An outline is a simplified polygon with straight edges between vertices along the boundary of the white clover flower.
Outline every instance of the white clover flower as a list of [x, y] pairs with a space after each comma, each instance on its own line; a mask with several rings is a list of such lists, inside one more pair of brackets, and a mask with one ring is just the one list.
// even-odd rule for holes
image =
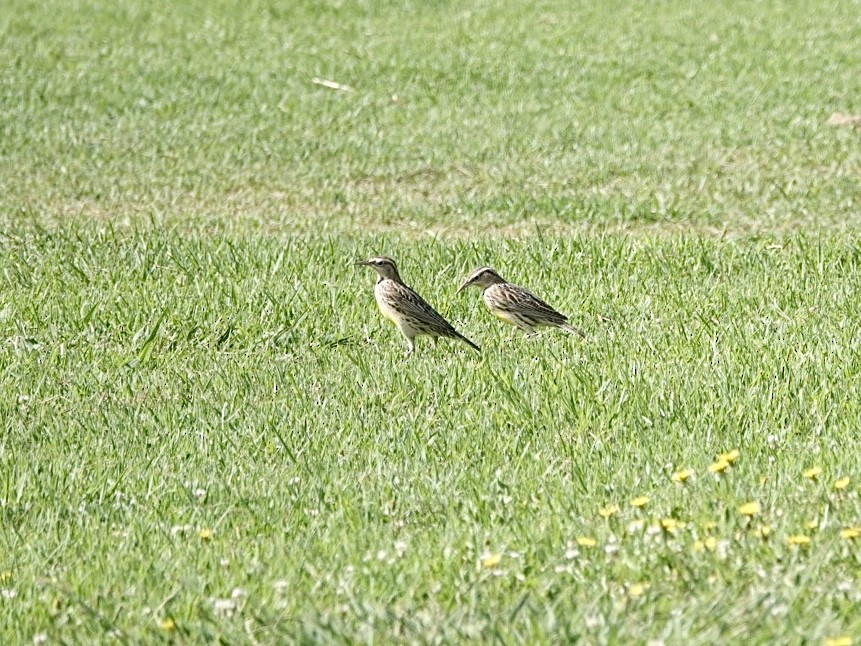
[[216, 613], [228, 617], [232, 616], [236, 610], [237, 606], [235, 599], [216, 599], [213, 603], [213, 608]]

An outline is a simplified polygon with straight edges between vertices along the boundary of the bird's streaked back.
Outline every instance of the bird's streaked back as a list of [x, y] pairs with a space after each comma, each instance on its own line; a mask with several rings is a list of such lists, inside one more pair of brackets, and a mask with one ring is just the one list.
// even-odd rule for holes
[[584, 338], [584, 333], [567, 322], [567, 317], [557, 311], [545, 302], [526, 289], [508, 282], [490, 267], [481, 267], [471, 273], [459, 288], [458, 292], [473, 286], [482, 289], [482, 298], [489, 310], [498, 318], [523, 330], [528, 334], [533, 334], [536, 328], [544, 326], [556, 327]]
[[378, 277], [374, 291], [376, 301], [383, 316], [393, 322], [405, 337], [408, 347], [408, 354], [414, 351], [414, 340], [416, 336], [446, 337], [458, 339], [478, 351], [479, 347], [460, 333], [418, 294], [403, 282], [393, 259], [383, 256], [361, 261], [356, 264], [371, 267], [377, 271]]

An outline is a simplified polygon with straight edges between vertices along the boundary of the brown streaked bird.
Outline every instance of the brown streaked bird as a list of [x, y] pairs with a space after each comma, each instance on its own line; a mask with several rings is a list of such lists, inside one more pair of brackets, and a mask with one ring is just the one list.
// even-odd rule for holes
[[374, 291], [376, 301], [383, 316], [393, 322], [404, 336], [408, 346], [408, 355], [414, 351], [414, 340], [417, 336], [446, 337], [457, 339], [480, 352], [480, 347], [461, 334], [445, 319], [414, 291], [405, 284], [400, 277], [394, 261], [390, 258], [381, 256], [358, 262], [356, 264], [373, 268], [379, 274]]
[[458, 293], [471, 286], [479, 287], [485, 304], [496, 317], [525, 331], [527, 335], [535, 334], [535, 328], [544, 326], [557, 327], [570, 333], [585, 337], [584, 333], [567, 322], [567, 317], [560, 313], [526, 289], [508, 282], [490, 267], [482, 267], [472, 272], [457, 290]]

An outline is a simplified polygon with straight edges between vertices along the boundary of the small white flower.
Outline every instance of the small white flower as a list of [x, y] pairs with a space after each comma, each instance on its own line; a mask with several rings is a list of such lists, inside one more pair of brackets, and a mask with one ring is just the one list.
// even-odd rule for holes
[[200, 488], [198, 488], [194, 490], [194, 495], [197, 499], [201, 499], [207, 494], [206, 489]]
[[788, 614], [789, 609], [787, 605], [775, 605], [771, 611], [771, 615], [777, 617], [782, 617]]
[[630, 523], [627, 528], [627, 532], [630, 534], [635, 534], [641, 532], [644, 524], [642, 520], [635, 520]]
[[229, 567], [230, 563], [230, 559], [224, 558], [220, 560], [220, 563], [221, 567], [225, 568]]
[[38, 633], [33, 636], [32, 643], [35, 645], [45, 644], [48, 640], [47, 634], [43, 633]]
[[236, 609], [236, 602], [232, 599], [216, 599], [213, 604], [214, 611], [218, 614], [225, 616], [232, 616]]
[[237, 599], [246, 596], [246, 592], [242, 589], [237, 587], [232, 590], [231, 594], [231, 598], [233, 599]]
[[180, 526], [173, 526], [170, 531], [171, 535], [174, 536], [187, 533], [191, 531], [192, 529], [191, 525], [182, 525]]
[[0, 590], [0, 596], [5, 599], [14, 599], [17, 595], [17, 589], [11, 588], [7, 588]]
[[604, 619], [599, 615], [589, 615], [585, 617], [585, 625], [587, 629], [592, 630], [600, 627], [604, 625]]
[[571, 560], [575, 558], [579, 555], [579, 550], [573, 547], [568, 549], [565, 553], [565, 557], [567, 560]]
[[283, 594], [286, 590], [288, 586], [288, 582], [285, 580], [278, 580], [273, 583], [273, 587], [276, 593]]
[[387, 556], [387, 552], [384, 550], [379, 550], [376, 555], [377, 560], [381, 561], [385, 560]]

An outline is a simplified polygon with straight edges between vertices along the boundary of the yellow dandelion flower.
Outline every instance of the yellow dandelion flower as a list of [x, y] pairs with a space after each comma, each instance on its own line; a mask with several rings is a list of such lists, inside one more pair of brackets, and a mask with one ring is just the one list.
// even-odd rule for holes
[[815, 519], [811, 519], [813, 520], [810, 520], [805, 523], [805, 527], [808, 529], [814, 529], [818, 528], [819, 522]]
[[700, 552], [704, 551], [705, 547], [704, 542], [700, 540], [696, 540], [693, 545], [693, 551], [696, 552]]
[[618, 505], [614, 504], [610, 504], [598, 510], [599, 515], [604, 518], [608, 518], [620, 512]]
[[643, 595], [650, 585], [647, 583], [637, 583], [631, 585], [628, 590], [629, 595], [634, 598], [637, 598]]
[[835, 490], [842, 490], [847, 488], [850, 482], [850, 478], [844, 477], [835, 481], [834, 486], [833, 484]]
[[708, 470], [710, 473], [717, 474], [723, 473], [731, 464], [731, 462], [723, 458], [719, 458], [717, 461], [708, 466]]
[[737, 510], [739, 514], [746, 516], [751, 517], [761, 512], [761, 505], [757, 502], [753, 501], [742, 505]]
[[853, 642], [852, 638], [848, 636], [840, 636], [838, 637], [830, 638], [826, 638], [824, 642], [825, 646], [852, 646]]
[[717, 540], [714, 536], [710, 536], [705, 538], [703, 542], [706, 549], [710, 551], [715, 551], [717, 544]]
[[716, 528], [718, 524], [714, 521], [706, 521], [703, 525], [703, 526], [706, 531], [710, 531]]
[[594, 538], [586, 536], [581, 536], [576, 538], [576, 542], [579, 546], [589, 548], [596, 546], [598, 542]]
[[788, 543], [793, 546], [803, 547], [807, 547], [810, 545], [811, 541], [810, 537], [800, 534], [795, 535], [788, 536]]
[[650, 498], [647, 496], [640, 496], [631, 500], [630, 503], [633, 507], [640, 508], [644, 507], [650, 502]]
[[718, 456], [717, 461], [725, 461], [732, 465], [739, 457], [739, 452], [736, 448], [728, 452], [723, 453]]
[[663, 530], [667, 532], [672, 534], [676, 532], [680, 529], [684, 527], [684, 524], [671, 517], [667, 517], [660, 520], [660, 525]]
[[482, 559], [481, 563], [483, 567], [488, 569], [493, 568], [500, 563], [502, 556], [500, 553], [494, 553], [486, 556]]
[[175, 621], [171, 618], [164, 618], [160, 623], [160, 628], [165, 631], [170, 632], [175, 630], [176, 626]]
[[841, 530], [840, 533], [841, 538], [848, 540], [853, 540], [861, 537], [861, 527], [849, 527]]
[[759, 527], [756, 531], [757, 536], [761, 538], [762, 540], [766, 540], [770, 535], [772, 531], [771, 527], [767, 525], [762, 525], [764, 526]]
[[805, 470], [802, 474], [804, 478], [812, 480], [816, 480], [822, 472], [821, 467], [815, 466]]
[[687, 467], [676, 472], [671, 476], [671, 481], [683, 484], [689, 479], [693, 476], [693, 471]]
[[11, 570], [5, 570], [1, 572], [0, 573], [0, 582], [4, 583], [12, 579], [13, 574]]
[[212, 539], [214, 533], [209, 528], [203, 528], [198, 531], [198, 535], [200, 539], [204, 541], [208, 541]]

